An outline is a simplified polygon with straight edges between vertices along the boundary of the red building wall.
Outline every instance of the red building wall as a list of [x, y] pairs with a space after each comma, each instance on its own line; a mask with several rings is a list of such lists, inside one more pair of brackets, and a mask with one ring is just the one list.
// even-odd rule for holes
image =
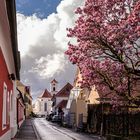
[[[3, 131], [2, 128], [2, 120], [3, 104], [3, 93], [4, 81], [7, 86], [7, 91], [9, 91], [9, 96], [7, 93], [7, 97], [10, 96], [11, 91], [13, 91], [13, 84], [11, 80], [9, 80], [8, 75], [8, 70], [6, 64], [1, 48], [0, 49], [0, 136], [1, 136], [5, 133], [10, 129], [10, 115], [9, 117], [10, 113], [9, 114], [10, 110], [10, 100], [8, 103], [8, 99], [7, 102], [7, 116], [6, 121], [7, 125], [5, 129]], [[8, 98], [10, 99], [10, 97]]]
[[19, 124], [21, 120], [22, 121], [24, 118], [24, 107], [23, 102], [22, 104], [20, 100], [18, 100], [18, 122]]

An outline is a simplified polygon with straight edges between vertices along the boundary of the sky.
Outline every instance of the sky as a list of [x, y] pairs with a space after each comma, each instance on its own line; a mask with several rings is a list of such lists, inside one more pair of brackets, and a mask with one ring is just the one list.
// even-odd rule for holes
[[17, 6], [17, 11], [27, 16], [29, 16], [35, 13], [36, 13], [38, 17], [43, 18], [47, 17], [49, 15], [54, 12], [56, 13], [56, 8], [59, 4], [62, 1], [60, 0], [16, 0], [17, 5], [16, 8]]
[[74, 12], [77, 7], [82, 5], [84, 0], [16, 0], [17, 18], [18, 45], [21, 55], [21, 81], [26, 85], [31, 86], [31, 94], [35, 100], [46, 88], [50, 91], [50, 81], [55, 78], [59, 83], [58, 90], [64, 86], [68, 82], [73, 83], [76, 71], [76, 67], [70, 63], [67, 57], [64, 53], [67, 49], [67, 43], [71, 40], [67, 36], [66, 28], [73, 27], [74, 23], [77, 18]]

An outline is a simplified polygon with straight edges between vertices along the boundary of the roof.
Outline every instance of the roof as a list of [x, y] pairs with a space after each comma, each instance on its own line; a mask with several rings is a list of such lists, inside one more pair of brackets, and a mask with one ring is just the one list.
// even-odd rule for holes
[[20, 77], [20, 72], [19, 74], [20, 68], [20, 64], [21, 66], [20, 61], [20, 52], [18, 50], [17, 35], [17, 30], [16, 15], [16, 7], [15, 0], [7, 0], [6, 3], [7, 12], [8, 16], [9, 23], [11, 36], [11, 40], [13, 55], [15, 64], [16, 76], [16, 77], [19, 81]]
[[57, 82], [54, 78], [51, 82], [52, 83], [58, 83], [58, 80]]
[[74, 87], [69, 83], [68, 83], [55, 95], [58, 97], [69, 97], [70, 93], [70, 90]]
[[46, 88], [45, 90], [41, 96], [39, 97], [42, 98], [51, 98], [52, 96], [48, 90]]
[[61, 108], [66, 108], [67, 102], [69, 100], [63, 100], [55, 107], [58, 108], [60, 107]]
[[25, 86], [21, 81], [17, 80], [16, 79], [17, 86], [20, 86], [25, 87]]

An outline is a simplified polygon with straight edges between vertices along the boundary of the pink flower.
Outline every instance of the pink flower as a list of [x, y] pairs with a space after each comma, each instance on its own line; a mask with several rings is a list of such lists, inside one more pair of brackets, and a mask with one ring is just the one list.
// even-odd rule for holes
[[[134, 45], [140, 37], [140, 17], [139, 13], [140, 9], [140, 1], [135, 2], [132, 0], [86, 0], [84, 7], [78, 7], [75, 13], [80, 15], [78, 19], [75, 23], [74, 28], [67, 29], [68, 33], [68, 37], [73, 38], [77, 38], [77, 45], [73, 45], [70, 43], [68, 43], [69, 48], [66, 52], [71, 62], [79, 67], [82, 77], [81, 87], [89, 87], [95, 85], [99, 93], [103, 96], [111, 95], [110, 96], [114, 105], [114, 109], [119, 104], [117, 103], [124, 104], [118, 101], [121, 97], [128, 94], [128, 74], [130, 77], [131, 84], [130, 88], [132, 94], [135, 87], [133, 80], [134, 76], [139, 76], [138, 73], [134, 73], [139, 70], [136, 65], [139, 61], [140, 54], [139, 47], [140, 46]], [[126, 10], [126, 4], [131, 4], [131, 11]]]

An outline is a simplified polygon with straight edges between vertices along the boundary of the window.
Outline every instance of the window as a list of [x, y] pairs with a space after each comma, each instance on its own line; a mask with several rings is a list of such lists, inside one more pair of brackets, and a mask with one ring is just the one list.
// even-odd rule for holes
[[53, 91], [55, 91], [55, 87], [53, 87]]
[[47, 111], [47, 103], [44, 103], [44, 111]]
[[6, 110], [7, 108], [6, 112], [7, 110], [6, 116], [7, 114], [7, 122], [9, 125], [10, 121], [10, 92], [8, 90], [7, 97], [7, 106]]
[[12, 112], [13, 108], [13, 93], [11, 89], [10, 98], [10, 109]]
[[3, 91], [3, 108], [2, 121], [2, 129], [5, 129], [6, 127], [7, 111], [7, 86], [4, 82]]

